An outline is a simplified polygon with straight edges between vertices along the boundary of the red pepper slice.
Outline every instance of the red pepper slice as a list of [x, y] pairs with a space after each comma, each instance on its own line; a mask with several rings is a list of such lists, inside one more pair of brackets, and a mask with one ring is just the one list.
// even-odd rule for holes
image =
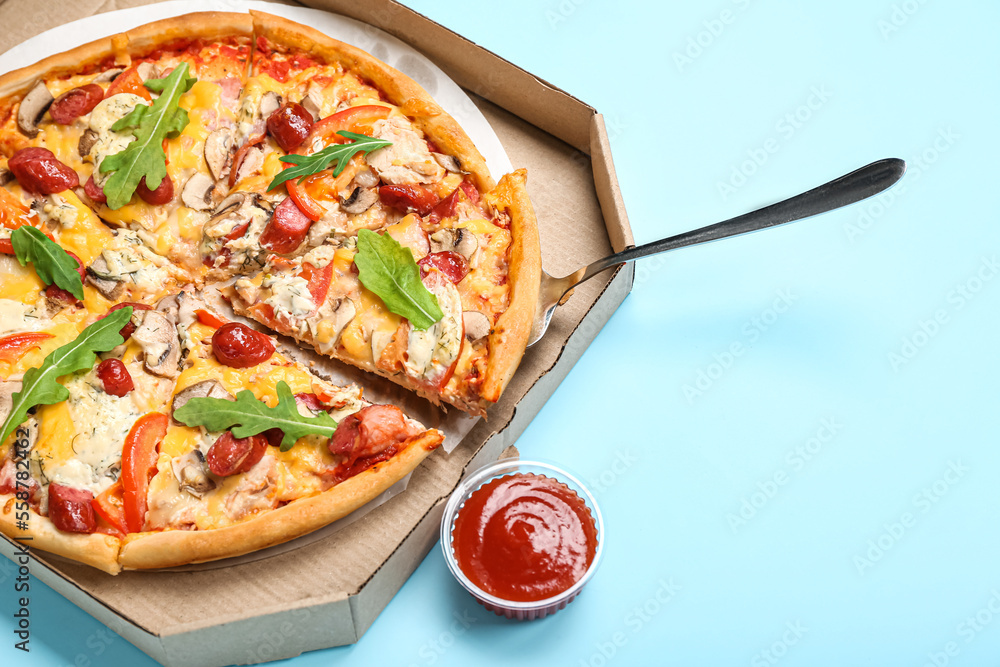
[[95, 512], [103, 519], [120, 532], [124, 534], [129, 532], [126, 526], [122, 481], [118, 480], [95, 498], [92, 503]]
[[[387, 107], [379, 105], [363, 105], [349, 108], [318, 121], [314, 126], [303, 144], [308, 155], [312, 153], [312, 145], [319, 139], [326, 145], [338, 143], [345, 143], [349, 140], [336, 133], [343, 130], [371, 136], [373, 126], [376, 121], [387, 118], [391, 110]], [[300, 184], [296, 178], [285, 182], [290, 196], [308, 218], [314, 221], [319, 220], [326, 211], [309, 192], [309, 185], [320, 185], [319, 180], [326, 180], [329, 174], [325, 171], [309, 177]], [[322, 190], [330, 190], [328, 185]]]
[[223, 326], [228, 321], [204, 309], [197, 309], [195, 312], [200, 323], [217, 329]]
[[137, 65], [126, 70], [116, 77], [107, 90], [105, 94], [105, 99], [114, 95], [122, 93], [129, 93], [137, 95], [148, 101], [152, 99], [150, 94], [143, 84], [142, 76], [138, 72]]
[[40, 347], [40, 342], [53, 337], [53, 335], [46, 333], [41, 332], [37, 333], [23, 333], [10, 335], [0, 339], [0, 361], [3, 361], [12, 363], [17, 361], [31, 350]]
[[140, 417], [133, 426], [126, 439], [123, 451], [121, 480], [123, 488], [123, 500], [126, 532], [135, 533], [142, 531], [147, 509], [147, 495], [149, 482], [155, 471], [159, 445], [166, 433], [169, 420], [165, 414], [153, 412]]

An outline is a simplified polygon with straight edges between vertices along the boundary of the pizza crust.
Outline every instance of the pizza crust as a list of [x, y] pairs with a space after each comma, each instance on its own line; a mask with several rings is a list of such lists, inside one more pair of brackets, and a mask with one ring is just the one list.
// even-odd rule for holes
[[121, 546], [120, 538], [100, 533], [84, 534], [63, 532], [58, 530], [47, 517], [41, 516], [31, 511], [27, 531], [18, 529], [15, 521], [17, 501], [13, 495], [0, 495], [0, 532], [12, 539], [29, 537], [31, 541], [24, 541], [30, 550], [40, 550], [56, 554], [94, 567], [110, 574], [118, 574], [122, 569], [118, 561], [118, 557]]
[[530, 336], [540, 287], [541, 265], [540, 244], [534, 211], [526, 190], [527, 173], [524, 168], [503, 176], [495, 191], [507, 200], [511, 224], [512, 243], [510, 249], [508, 281], [510, 285], [510, 301], [507, 309], [499, 318], [488, 340], [490, 350], [486, 378], [481, 389], [482, 399], [495, 403], [511, 379], [523, 356]]
[[282, 507], [264, 512], [253, 518], [225, 528], [202, 531], [171, 530], [162, 532], [131, 535], [125, 538], [119, 558], [120, 566], [126, 569], [145, 569], [171, 567], [238, 556], [285, 542], [318, 529], [349, 514], [376, 497], [413, 470], [444, 440], [440, 431], [431, 430], [404, 441], [405, 448], [397, 455], [344, 481], [321, 494], [296, 500]]

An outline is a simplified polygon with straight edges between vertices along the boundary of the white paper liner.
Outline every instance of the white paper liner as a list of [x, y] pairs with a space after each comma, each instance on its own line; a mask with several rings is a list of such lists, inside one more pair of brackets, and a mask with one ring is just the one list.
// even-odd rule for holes
[[[198, 11], [245, 11], [255, 9], [284, 17], [312, 27], [334, 38], [363, 49], [413, 78], [462, 126], [484, 157], [492, 175], [512, 172], [512, 166], [496, 134], [467, 94], [435, 65], [410, 46], [377, 28], [342, 16], [308, 8], [248, 0], [172, 0], [167, 2], [99, 14], [59, 26], [29, 39], [0, 56], [0, 73], [32, 64], [52, 54], [70, 49], [101, 37], [119, 33], [153, 21]], [[479, 420], [452, 408], [446, 412], [390, 381], [297, 347], [291, 339], [279, 337], [282, 353], [309, 366], [314, 373], [338, 385], [355, 383], [364, 388], [364, 398], [374, 403], [389, 403], [399, 407], [408, 415], [428, 427], [440, 429], [446, 435], [442, 449], [450, 454]], [[238, 557], [157, 571], [188, 571], [222, 568], [272, 557], [328, 537], [405, 490], [411, 476], [407, 475], [376, 498], [351, 514], [316, 531], [285, 543]], [[227, 304], [211, 290], [204, 294], [206, 302], [221, 315], [234, 320], [249, 322], [235, 315]]]

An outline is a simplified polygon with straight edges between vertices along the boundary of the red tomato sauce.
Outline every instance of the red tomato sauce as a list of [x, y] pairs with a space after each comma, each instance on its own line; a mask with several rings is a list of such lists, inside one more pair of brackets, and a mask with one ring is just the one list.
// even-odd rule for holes
[[544, 600], [565, 591], [582, 578], [595, 558], [597, 546], [597, 531], [594, 519], [582, 498], [562, 483], [542, 475], [516, 474], [493, 480], [474, 492], [458, 512], [452, 535], [456, 560], [467, 577], [482, 590], [504, 600], [524, 602]]

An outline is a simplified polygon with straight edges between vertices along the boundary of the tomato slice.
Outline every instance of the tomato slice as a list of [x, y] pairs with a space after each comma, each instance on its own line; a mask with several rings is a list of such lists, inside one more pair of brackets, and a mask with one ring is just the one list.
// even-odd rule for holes
[[0, 361], [16, 362], [28, 352], [33, 349], [40, 347], [40, 342], [53, 337], [53, 335], [47, 333], [39, 332], [37, 333], [23, 333], [10, 335], [0, 339]]
[[[304, 154], [311, 154], [313, 144], [319, 139], [326, 145], [337, 143], [345, 143], [349, 140], [336, 133], [343, 130], [371, 136], [372, 128], [376, 121], [387, 118], [391, 111], [388, 107], [377, 105], [363, 105], [349, 108], [317, 121], [303, 144], [305, 150]], [[330, 169], [308, 177], [300, 184], [296, 178], [285, 182], [289, 194], [305, 215], [315, 222], [327, 211], [318, 200], [335, 198], [346, 183], [342, 183], [333, 177]], [[286, 164], [286, 168], [294, 165]]]
[[320, 268], [315, 267], [309, 263], [302, 264], [302, 270], [299, 275], [308, 282], [308, 287], [313, 301], [318, 309], [325, 300], [332, 280], [333, 267], [332, 263]]
[[143, 84], [142, 76], [138, 72], [137, 65], [129, 68], [115, 78], [105, 93], [105, 99], [113, 95], [124, 93], [129, 93], [137, 95], [148, 101], [152, 99], [150, 94]]
[[345, 143], [349, 140], [336, 133], [344, 130], [360, 134], [371, 135], [375, 121], [387, 118], [392, 110], [388, 107], [379, 105], [363, 105], [349, 108], [329, 116], [315, 123], [304, 143], [305, 148], [311, 152], [311, 147], [316, 139], [322, 139], [325, 144], [340, 143]]
[[121, 479], [123, 490], [123, 501], [126, 532], [135, 533], [142, 531], [147, 509], [147, 495], [149, 482], [155, 471], [159, 445], [166, 433], [169, 420], [165, 414], [153, 412], [140, 417], [133, 426], [126, 439], [123, 451]]
[[227, 320], [223, 319], [211, 312], [203, 309], [196, 310], [196, 315], [200, 323], [217, 329], [227, 323]]
[[126, 519], [124, 505], [122, 480], [118, 480], [99, 495], [91, 502], [96, 513], [117, 530], [124, 534], [129, 532], [126, 526]]

